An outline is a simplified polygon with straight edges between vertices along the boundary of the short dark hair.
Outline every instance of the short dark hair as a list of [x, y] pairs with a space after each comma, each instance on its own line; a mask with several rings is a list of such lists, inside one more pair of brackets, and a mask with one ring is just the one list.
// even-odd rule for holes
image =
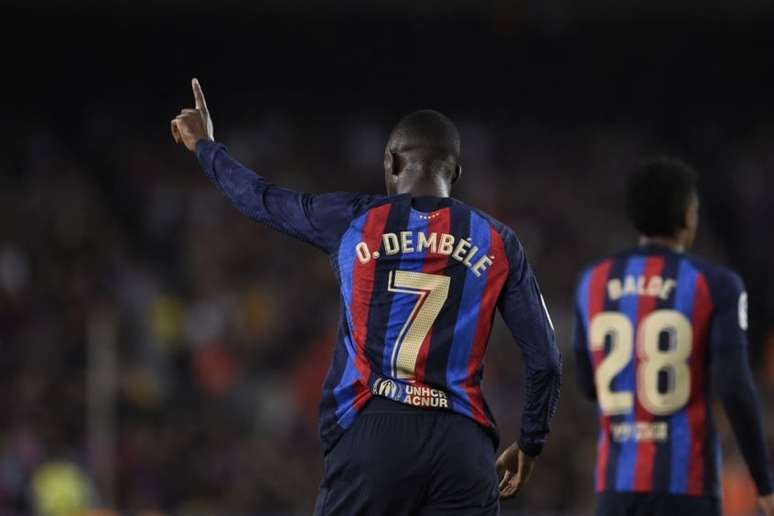
[[626, 182], [626, 205], [628, 216], [637, 230], [645, 236], [674, 236], [685, 223], [685, 213], [692, 199], [697, 194], [697, 173], [690, 165], [678, 159], [667, 157], [660, 157], [642, 161]]
[[403, 117], [394, 128], [390, 136], [387, 147], [392, 151], [399, 153], [419, 149], [423, 149], [444, 154], [449, 154], [458, 160], [460, 153], [460, 134], [455, 124], [446, 115], [434, 110], [426, 109], [413, 112]]

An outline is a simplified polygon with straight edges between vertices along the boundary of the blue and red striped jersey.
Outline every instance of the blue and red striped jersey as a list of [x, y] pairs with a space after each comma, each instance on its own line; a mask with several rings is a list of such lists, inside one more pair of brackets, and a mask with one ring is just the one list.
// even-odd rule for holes
[[646, 246], [596, 262], [582, 274], [577, 294], [575, 335], [574, 342], [581, 384], [598, 403], [600, 429], [595, 479], [597, 491], [662, 492], [676, 494], [718, 496], [720, 452], [710, 405], [710, 365], [714, 356], [734, 346], [739, 353], [746, 353], [746, 296], [740, 277], [728, 270], [661, 246]]
[[326, 450], [330, 449], [372, 397], [380, 396], [420, 408], [451, 410], [471, 418], [496, 435], [494, 419], [481, 393], [484, 359], [496, 306], [522, 348], [525, 359], [528, 384], [519, 443], [525, 452], [534, 455], [541, 451], [558, 398], [560, 358], [548, 312], [524, 251], [513, 231], [489, 216], [451, 198], [371, 195], [351, 193], [305, 194], [273, 186], [229, 157], [222, 145], [204, 141], [197, 144], [197, 155], [206, 173], [241, 211], [257, 220], [318, 247], [328, 254], [339, 283], [342, 307], [334, 357], [323, 387], [320, 417], [321, 436]]

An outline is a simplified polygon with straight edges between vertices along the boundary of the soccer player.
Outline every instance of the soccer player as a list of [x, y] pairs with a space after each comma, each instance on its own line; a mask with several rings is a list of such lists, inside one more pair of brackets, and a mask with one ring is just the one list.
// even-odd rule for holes
[[[193, 80], [195, 109], [185, 109], [170, 123], [174, 139], [195, 153], [208, 178], [247, 216], [326, 252], [339, 282], [342, 307], [334, 358], [323, 387], [319, 424], [325, 453], [325, 471], [315, 509], [316, 515], [498, 515], [500, 497], [510, 497], [524, 485], [542, 448], [559, 398], [560, 356], [546, 307], [523, 248], [513, 231], [493, 218], [450, 197], [451, 187], [460, 177], [460, 137], [452, 121], [436, 111], [419, 111], [404, 117], [390, 135], [384, 155], [387, 196], [352, 193], [306, 194], [274, 186], [230, 157], [223, 145], [214, 142], [212, 124], [199, 83]], [[495, 460], [498, 439], [494, 419], [482, 396], [483, 361], [496, 306], [523, 350], [527, 374], [521, 436]]]
[[699, 201], [694, 170], [680, 161], [664, 158], [645, 162], [628, 180], [626, 195], [627, 213], [640, 236], [639, 246], [593, 263], [582, 275], [577, 294], [574, 342], [581, 391], [598, 403], [600, 428], [596, 469], [597, 515], [720, 515], [720, 451], [711, 411], [710, 384], [722, 401], [760, 496], [759, 500], [767, 516], [774, 514], [774, 502], [758, 403], [747, 358], [747, 297], [741, 278], [733, 272], [685, 253], [691, 247], [697, 230]]

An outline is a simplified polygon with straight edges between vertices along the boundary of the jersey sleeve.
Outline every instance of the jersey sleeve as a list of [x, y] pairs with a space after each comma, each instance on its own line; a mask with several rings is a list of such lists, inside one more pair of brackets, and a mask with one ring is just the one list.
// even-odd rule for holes
[[711, 327], [711, 344], [713, 351], [720, 352], [730, 349], [746, 353], [747, 345], [747, 296], [743, 280], [736, 274], [726, 270], [720, 270], [711, 277], [711, 288], [714, 305], [714, 310]]
[[515, 236], [505, 235], [504, 239], [509, 259], [509, 272], [498, 302], [498, 308], [513, 336], [521, 348], [526, 369], [525, 395], [519, 442], [520, 449], [529, 456], [536, 456], [541, 452], [550, 429], [550, 423], [558, 404], [561, 376], [561, 355], [557, 346], [553, 326], [536, 279], [527, 261], [523, 248]]
[[772, 481], [767, 462], [768, 455], [763, 430], [759, 403], [749, 362], [746, 331], [747, 327], [747, 295], [741, 278], [737, 275], [723, 270], [721, 274], [717, 274], [712, 283], [714, 310], [710, 331], [710, 339], [713, 381], [730, 422], [740, 449], [760, 495], [772, 494]]
[[281, 232], [312, 245], [328, 253], [335, 250], [341, 237], [354, 217], [372, 198], [364, 194], [346, 193], [309, 194], [279, 187], [268, 182], [262, 177], [232, 158], [222, 144], [202, 139], [196, 145], [196, 156], [207, 177], [222, 191], [232, 204], [244, 214]]
[[576, 299], [573, 320], [573, 348], [576, 364], [577, 382], [579, 390], [588, 398], [592, 400], [596, 400], [596, 393], [593, 367], [590, 355], [587, 337], [588, 333], [587, 326], [587, 322], [581, 308], [580, 297], [584, 294], [580, 282], [576, 294]]

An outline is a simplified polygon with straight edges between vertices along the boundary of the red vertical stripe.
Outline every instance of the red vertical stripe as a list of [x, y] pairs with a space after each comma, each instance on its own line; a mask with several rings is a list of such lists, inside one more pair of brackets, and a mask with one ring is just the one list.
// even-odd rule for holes
[[[428, 234], [435, 232], [439, 238], [442, 233], [449, 233], [451, 223], [450, 218], [451, 209], [445, 208], [427, 215], [431, 217], [427, 230]], [[430, 350], [430, 345], [433, 333], [431, 329], [425, 337], [419, 351], [415, 368], [415, 377], [418, 382], [423, 382], [424, 380], [428, 355]], [[443, 272], [447, 267], [449, 258], [445, 255], [433, 254], [428, 249], [422, 269], [422, 273], [435, 274]]]
[[[608, 260], [596, 266], [592, 271], [587, 294], [588, 314], [587, 326], [594, 317], [603, 310], [606, 295], [605, 290], [612, 265], [612, 261]], [[600, 425], [601, 431], [596, 468], [596, 481], [597, 491], [605, 491], [605, 485], [609, 451], [609, 419], [600, 413]], [[603, 350], [593, 352], [593, 367], [597, 368], [603, 357]]]
[[[606, 286], [612, 266], [612, 260], [608, 260], [596, 266], [592, 271], [588, 291], [588, 321], [585, 322], [587, 326], [594, 317], [603, 310], [606, 294], [605, 290]], [[604, 351], [600, 350], [593, 352], [593, 364], [596, 369], [603, 357]]]
[[691, 436], [691, 446], [689, 461], [687, 494], [695, 496], [703, 495], [705, 466], [704, 461], [704, 448], [706, 444], [706, 417], [707, 405], [705, 397], [705, 392], [707, 387], [705, 382], [707, 337], [712, 309], [711, 296], [704, 274], [698, 274], [696, 281], [692, 327], [693, 325], [693, 346], [690, 359], [691, 387], [691, 392], [688, 406], [686, 410]]
[[[635, 464], [634, 491], [646, 492], [651, 490], [653, 486], [653, 474], [656, 450], [656, 444], [652, 441], [642, 441], [637, 444], [637, 452]], [[664, 257], [648, 257], [643, 272], [646, 289], [651, 278], [662, 273], [664, 265]], [[638, 302], [637, 321], [638, 325], [643, 319], [655, 309], [657, 301], [657, 296], [639, 296]], [[652, 422], [654, 418], [641, 404], [638, 398], [636, 404], [635, 422]], [[640, 360], [639, 354], [635, 352], [635, 371], [638, 371]]]
[[465, 390], [471, 403], [471, 407], [474, 419], [482, 425], [489, 426], [484, 409], [484, 404], [480, 388], [471, 383], [480, 368], [490, 333], [496, 303], [503, 285], [508, 275], [509, 265], [501, 236], [494, 228], [490, 228], [490, 246], [488, 254], [492, 259], [492, 263], [486, 271], [486, 284], [479, 309], [476, 329], [468, 364], [468, 373], [469, 383], [465, 386]]
[[[367, 337], [367, 326], [374, 281], [376, 265], [376, 260], [372, 259], [364, 264], [355, 259], [353, 267], [351, 310], [353, 324], [352, 333], [356, 351], [355, 363], [361, 378], [361, 382], [357, 384], [354, 405], [357, 411], [369, 398], [368, 382], [371, 371], [365, 352]], [[368, 214], [363, 229], [362, 240], [372, 252], [380, 248], [383, 233], [391, 207], [390, 203], [371, 209]]]

